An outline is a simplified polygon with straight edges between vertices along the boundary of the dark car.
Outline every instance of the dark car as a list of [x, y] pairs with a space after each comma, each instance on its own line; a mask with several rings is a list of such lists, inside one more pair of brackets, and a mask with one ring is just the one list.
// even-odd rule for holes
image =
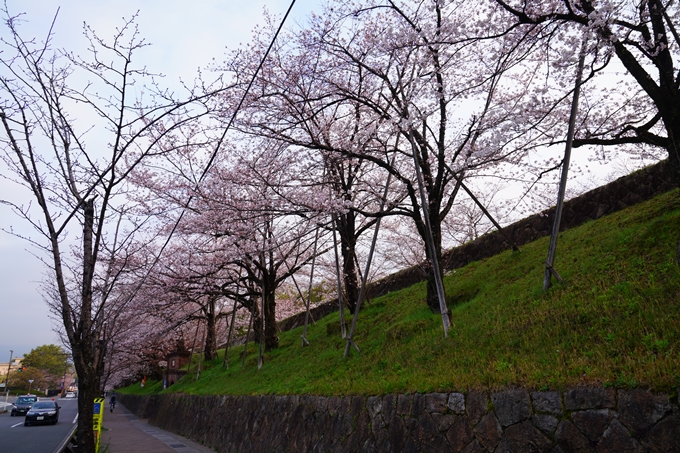
[[34, 403], [27, 413], [24, 424], [26, 426], [33, 424], [56, 424], [58, 421], [60, 406], [54, 401], [41, 401]]
[[15, 403], [13, 404], [11, 412], [11, 416], [22, 415], [26, 414], [33, 404], [37, 402], [38, 398], [34, 395], [24, 395], [18, 397]]

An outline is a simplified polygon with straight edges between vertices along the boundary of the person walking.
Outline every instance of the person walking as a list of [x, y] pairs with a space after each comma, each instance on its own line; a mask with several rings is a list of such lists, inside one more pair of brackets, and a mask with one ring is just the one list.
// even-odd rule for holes
[[116, 399], [115, 392], [113, 392], [111, 393], [110, 402], [110, 411], [112, 414], [114, 407], [115, 409]]

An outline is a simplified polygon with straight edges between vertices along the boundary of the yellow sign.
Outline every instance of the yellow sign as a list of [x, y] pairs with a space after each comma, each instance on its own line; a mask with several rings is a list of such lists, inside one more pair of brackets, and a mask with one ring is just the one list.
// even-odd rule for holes
[[104, 408], [104, 398], [94, 398], [93, 421], [93, 425], [94, 433], [95, 437], [96, 447], [95, 451], [98, 452], [100, 444], [100, 435], [101, 431]]

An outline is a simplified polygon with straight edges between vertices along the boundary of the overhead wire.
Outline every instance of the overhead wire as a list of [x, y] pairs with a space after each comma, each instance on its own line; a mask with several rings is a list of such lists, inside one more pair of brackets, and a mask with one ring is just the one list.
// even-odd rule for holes
[[[214, 163], [227, 134], [244, 102], [258, 74], [263, 66], [285, 23], [296, 1], [292, 0], [273, 37], [266, 51], [262, 57], [255, 72], [254, 73], [229, 121], [223, 131], [198, 181], [194, 187], [194, 192], [196, 192]], [[192, 193], [182, 208], [179, 216], [175, 222], [166, 240], [155, 257], [145, 276], [142, 279], [137, 286], [137, 290], [132, 292], [132, 295], [128, 302], [132, 299], [137, 292], [146, 281], [151, 272], [159, 261], [162, 255], [175, 233], [186, 212], [194, 198]]]

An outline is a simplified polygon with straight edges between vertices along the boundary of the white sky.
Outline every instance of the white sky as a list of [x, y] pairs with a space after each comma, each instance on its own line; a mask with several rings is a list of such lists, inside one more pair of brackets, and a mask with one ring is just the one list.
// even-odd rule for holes
[[[128, 18], [139, 10], [138, 24], [141, 34], [152, 46], [139, 54], [150, 72], [166, 74], [166, 86], [182, 78], [191, 82], [198, 67], [205, 67], [214, 58], [220, 61], [226, 47], [233, 49], [250, 40], [252, 27], [263, 22], [262, 13], [265, 6], [271, 13], [282, 16], [290, 5], [291, 0], [196, 0], [192, 1], [162, 0], [121, 0], [111, 1], [79, 0], [6, 0], [10, 14], [25, 13], [24, 19], [28, 21], [20, 29], [24, 38], [36, 37], [40, 40], [44, 39], [56, 11], [60, 7], [55, 29], [54, 47], [65, 48], [80, 52], [85, 49], [87, 42], [82, 34], [83, 22], [87, 22], [102, 38], [111, 36], [116, 26], [121, 25], [123, 17]], [[0, 362], [6, 362], [12, 349], [15, 357], [23, 355], [39, 345], [52, 343], [59, 344], [47, 307], [38, 291], [40, 281], [47, 270], [34, 255], [36, 251], [26, 242], [0, 230]], [[319, 11], [322, 0], [297, 0], [287, 23], [288, 28], [302, 22], [311, 11]], [[20, 221], [6, 206], [0, 205], [0, 227], [28, 234], [33, 233], [31, 227]], [[17, 191], [0, 179], [0, 191], [5, 199], [8, 190]], [[1, 27], [0, 37], [7, 37], [6, 29]]]

